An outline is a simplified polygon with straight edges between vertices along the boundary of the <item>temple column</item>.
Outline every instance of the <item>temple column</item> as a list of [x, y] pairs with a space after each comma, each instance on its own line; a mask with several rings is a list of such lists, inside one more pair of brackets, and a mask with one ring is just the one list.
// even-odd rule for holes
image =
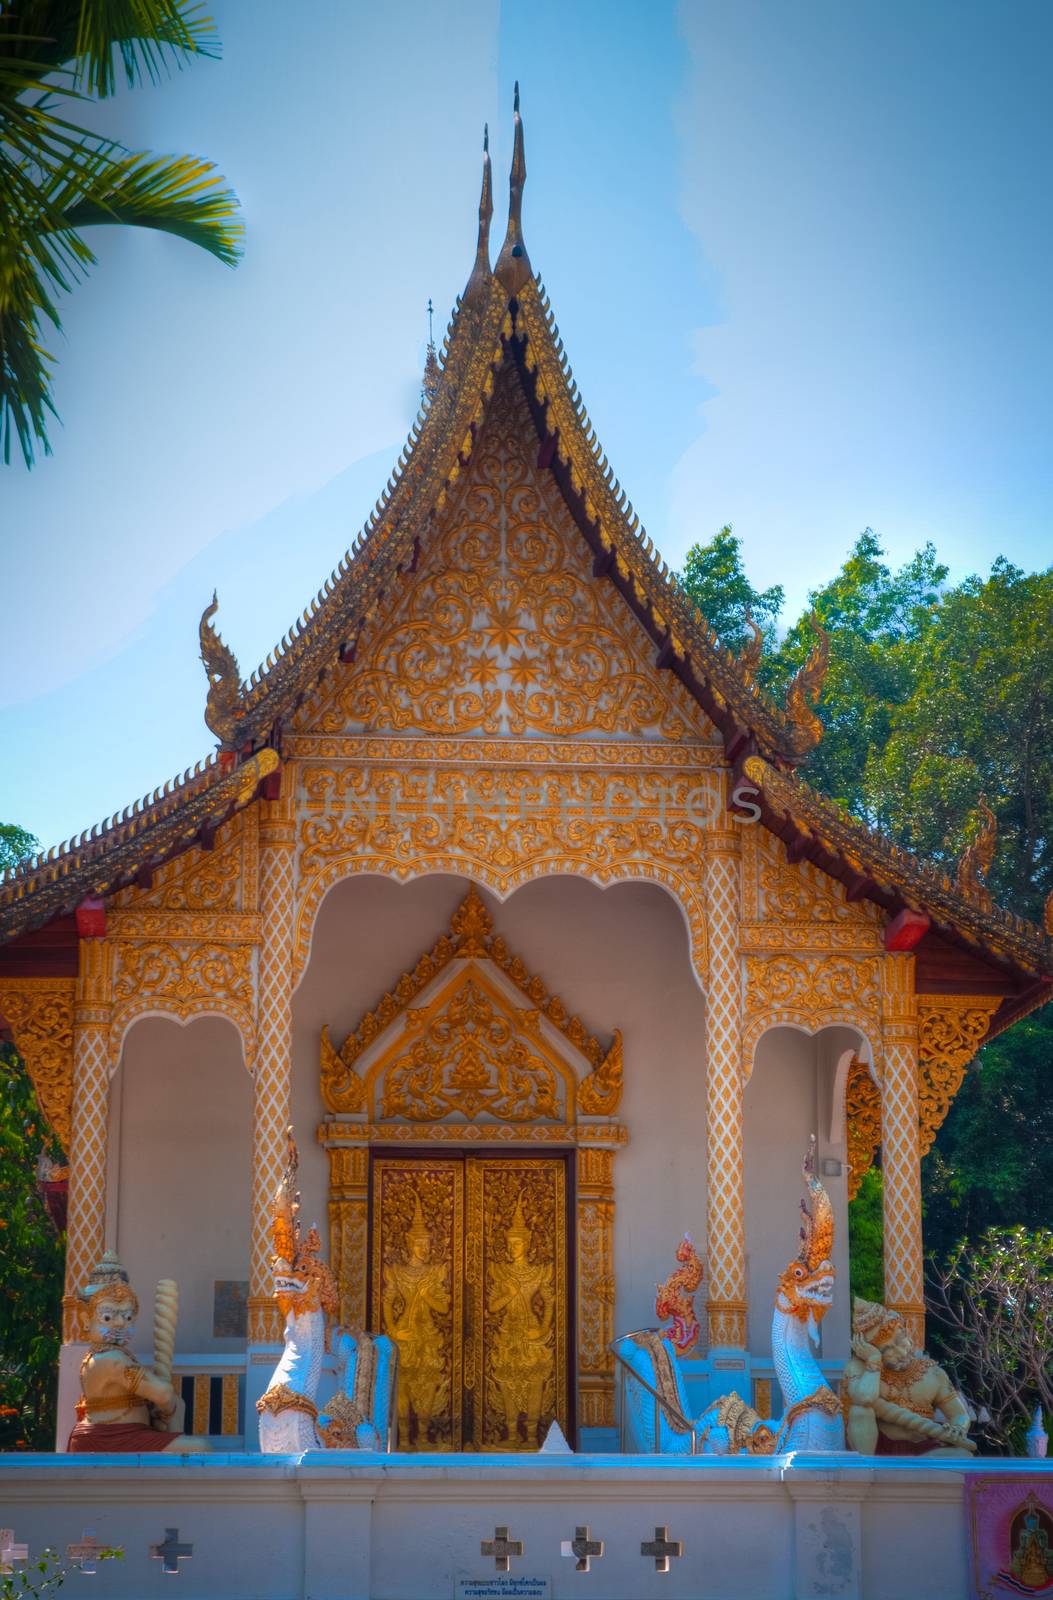
[[79, 1337], [76, 1294], [104, 1251], [109, 1107], [112, 946], [105, 938], [81, 938], [79, 942], [79, 971], [73, 1009], [73, 1075], [70, 1136], [65, 1288], [63, 1300], [63, 1338], [66, 1343]]
[[738, 834], [730, 829], [707, 836], [706, 887], [708, 950], [706, 1028], [708, 1333], [710, 1349], [745, 1349], [747, 1344], [747, 1302], [743, 1170], [743, 1092], [741, 1062], [741, 1019], [742, 1007], [739, 938], [740, 883]]
[[295, 837], [288, 774], [283, 770], [283, 789], [289, 789], [279, 800], [260, 802], [259, 854], [261, 943], [259, 948], [257, 1044], [254, 1067], [254, 1112], [252, 1232], [248, 1309], [249, 1344], [280, 1342], [282, 1321], [274, 1300], [271, 1272], [273, 1199], [285, 1164], [286, 1133], [290, 1120], [292, 953], [294, 906], [294, 863]]
[[884, 1056], [881, 1106], [885, 1303], [904, 1317], [919, 1349], [924, 1343], [924, 1282], [921, 1207], [919, 1104], [919, 1038], [913, 954], [888, 954], [882, 960], [882, 1000]]

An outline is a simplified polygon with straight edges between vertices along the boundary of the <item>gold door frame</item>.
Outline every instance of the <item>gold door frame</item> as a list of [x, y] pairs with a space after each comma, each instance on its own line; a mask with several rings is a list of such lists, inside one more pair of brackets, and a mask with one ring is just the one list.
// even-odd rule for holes
[[399, 1448], [415, 1450], [535, 1451], [553, 1419], [574, 1440], [573, 1170], [564, 1151], [406, 1151], [377, 1148], [370, 1156], [370, 1266], [368, 1292], [371, 1326], [389, 1334], [400, 1348]]
[[[615, 1205], [613, 1157], [628, 1141], [627, 1129], [613, 1119], [622, 1095], [622, 1042], [616, 1029], [608, 1046], [589, 1034], [571, 1008], [555, 997], [494, 932], [493, 919], [472, 887], [443, 934], [337, 1047], [324, 1029], [320, 1049], [320, 1094], [327, 1112], [317, 1134], [329, 1157], [329, 1258], [340, 1288], [340, 1321], [349, 1328], [366, 1328], [370, 1248], [370, 1152], [393, 1148], [407, 1156], [435, 1149], [452, 1156], [506, 1151], [574, 1153], [572, 1269], [566, 1286], [576, 1325], [575, 1354], [571, 1375], [579, 1428], [614, 1428], [615, 1375], [608, 1347], [614, 1336], [615, 1286], [614, 1249]], [[407, 1097], [391, 1092], [391, 1069], [400, 1069], [401, 1040], [430, 1022], [445, 995], [464, 995], [467, 968], [479, 975], [478, 992], [498, 1009], [537, 1066], [534, 1081], [544, 1084], [546, 1064], [556, 1071], [559, 1116], [493, 1117], [487, 1109], [477, 1113], [468, 1101], [453, 1105], [443, 1119], [425, 1118], [411, 1103], [411, 1115], [385, 1116], [384, 1107]], [[448, 1081], [439, 1090], [451, 1099]]]

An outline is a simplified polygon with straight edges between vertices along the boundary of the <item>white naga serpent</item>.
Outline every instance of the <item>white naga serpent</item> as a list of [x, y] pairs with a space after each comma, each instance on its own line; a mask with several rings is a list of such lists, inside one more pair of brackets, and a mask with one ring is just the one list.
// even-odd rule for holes
[[338, 1310], [338, 1288], [332, 1273], [320, 1256], [320, 1240], [315, 1227], [302, 1234], [297, 1188], [298, 1156], [290, 1128], [287, 1166], [274, 1203], [274, 1297], [285, 1316], [284, 1349], [266, 1392], [258, 1402], [260, 1451], [269, 1454], [297, 1454], [320, 1448], [379, 1448], [385, 1421], [375, 1427], [373, 1409], [379, 1393], [382, 1403], [394, 1383], [394, 1356], [388, 1340], [338, 1330], [334, 1343], [339, 1375], [338, 1390], [320, 1418], [317, 1397], [327, 1346], [328, 1318]]
[[719, 1397], [695, 1423], [704, 1453], [773, 1453], [777, 1451], [842, 1451], [846, 1448], [840, 1404], [822, 1374], [812, 1349], [819, 1323], [832, 1303], [835, 1275], [832, 1259], [834, 1224], [830, 1199], [815, 1173], [815, 1140], [813, 1135], [802, 1167], [808, 1199], [801, 1202], [800, 1251], [778, 1278], [772, 1322], [772, 1359], [786, 1409], [780, 1421], [765, 1421], [735, 1393]]

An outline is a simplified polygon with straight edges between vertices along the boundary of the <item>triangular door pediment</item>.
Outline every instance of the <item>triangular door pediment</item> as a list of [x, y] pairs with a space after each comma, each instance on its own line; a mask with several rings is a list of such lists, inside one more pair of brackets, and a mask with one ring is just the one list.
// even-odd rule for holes
[[340, 667], [296, 717], [297, 731], [331, 734], [366, 732], [526, 738], [623, 739], [711, 743], [717, 734], [681, 683], [654, 666], [654, 645], [615, 588], [592, 572], [592, 557], [549, 471], [537, 465], [538, 441], [513, 362], [500, 370], [470, 459], [434, 519], [413, 570], [401, 575], [399, 592], [371, 618], [358, 642], [355, 661]]

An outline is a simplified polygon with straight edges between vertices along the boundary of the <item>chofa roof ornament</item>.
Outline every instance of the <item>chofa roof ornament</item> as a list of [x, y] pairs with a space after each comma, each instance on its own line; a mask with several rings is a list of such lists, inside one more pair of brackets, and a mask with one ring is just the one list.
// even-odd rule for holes
[[490, 291], [492, 280], [489, 245], [490, 227], [493, 214], [492, 181], [492, 171], [489, 150], [488, 125], [484, 125], [482, 181], [478, 217], [478, 233], [476, 258], [462, 297], [462, 306], [474, 307], [485, 303]]
[[209, 687], [205, 712], [206, 725], [216, 735], [225, 750], [236, 746], [239, 724], [244, 715], [240, 670], [235, 656], [212, 625], [211, 619], [218, 609], [218, 597], [214, 590], [212, 600], [203, 613], [199, 625], [200, 656], [208, 677]]
[[506, 235], [495, 269], [495, 276], [508, 293], [514, 296], [532, 279], [533, 274], [522, 233], [522, 198], [526, 175], [525, 151], [522, 119], [520, 113], [519, 85], [516, 81], [514, 95], [514, 141], [510, 180], [509, 214]]
[[808, 619], [817, 639], [807, 659], [791, 681], [787, 692], [785, 709], [793, 730], [793, 746], [795, 755], [802, 758], [819, 744], [823, 731], [823, 725], [814, 709], [822, 690], [829, 663], [829, 635], [821, 625], [816, 614], [812, 613]]

